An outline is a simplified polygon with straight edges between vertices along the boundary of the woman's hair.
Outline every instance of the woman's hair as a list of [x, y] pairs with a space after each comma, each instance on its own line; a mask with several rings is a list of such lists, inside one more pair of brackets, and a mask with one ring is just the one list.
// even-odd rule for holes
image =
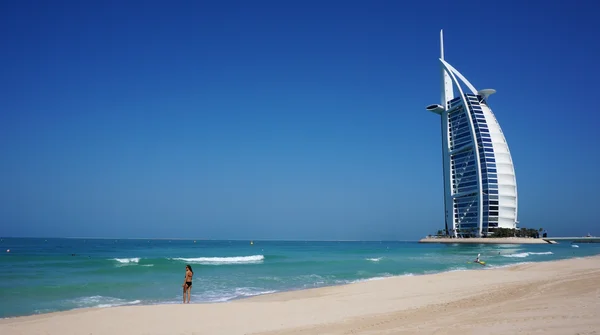
[[186, 269], [187, 267], [192, 273], [193, 274], [194, 273], [191, 266], [189, 265], [190, 264], [186, 265]]

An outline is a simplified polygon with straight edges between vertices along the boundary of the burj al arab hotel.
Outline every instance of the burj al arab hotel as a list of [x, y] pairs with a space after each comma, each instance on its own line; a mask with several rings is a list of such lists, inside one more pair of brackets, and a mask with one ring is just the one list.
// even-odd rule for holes
[[439, 60], [441, 69], [441, 104], [432, 104], [425, 108], [441, 117], [443, 175], [444, 183], [445, 225], [447, 233], [455, 237], [470, 236], [491, 236], [497, 228], [516, 228], [518, 203], [516, 179], [513, 162], [506, 139], [496, 118], [488, 104], [489, 97], [496, 91], [492, 89], [478, 90], [459, 72], [444, 59], [443, 30], [440, 35], [441, 56]]

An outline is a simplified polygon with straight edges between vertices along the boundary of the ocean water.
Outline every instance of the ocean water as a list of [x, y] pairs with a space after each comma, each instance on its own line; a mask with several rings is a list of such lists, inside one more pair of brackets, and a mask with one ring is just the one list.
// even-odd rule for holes
[[[416, 242], [346, 242], [282, 241], [240, 241], [108, 239], [45, 239], [5, 238], [0, 241], [0, 318], [44, 313], [90, 307], [108, 307], [124, 305], [181, 303], [185, 265], [190, 264], [194, 271], [191, 303], [215, 303], [276, 292], [343, 284], [395, 276], [410, 276], [449, 271], [484, 270], [527, 262], [536, 262], [600, 254], [600, 244], [580, 244], [576, 247], [567, 242], [555, 245], [460, 245], [420, 244]], [[470, 263], [480, 253], [487, 266]]]

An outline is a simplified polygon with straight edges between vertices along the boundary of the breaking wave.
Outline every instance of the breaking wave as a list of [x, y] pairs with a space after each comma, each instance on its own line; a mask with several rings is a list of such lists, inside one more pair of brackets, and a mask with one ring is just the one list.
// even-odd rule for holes
[[173, 260], [181, 261], [193, 264], [212, 265], [240, 264], [256, 264], [264, 262], [264, 255], [253, 255], [251, 256], [244, 256], [222, 257], [209, 257], [187, 258], [170, 258]]
[[366, 258], [366, 260], [374, 262], [379, 262], [382, 258], [383, 257], [379, 257], [377, 258]]
[[132, 301], [118, 298], [102, 296], [96, 295], [97, 296], [82, 297], [74, 299], [67, 301], [68, 304], [72, 304], [76, 308], [88, 308], [93, 307], [100, 308], [104, 308], [120, 306], [141, 304], [141, 300], [134, 300]]
[[128, 264], [135, 263], [135, 264], [139, 263], [140, 259], [141, 258], [115, 258], [112, 260], [114, 260], [122, 264]]
[[523, 258], [527, 257], [531, 255], [551, 255], [554, 253], [549, 251], [547, 252], [527, 252], [512, 254], [502, 255], [503, 257], [514, 258]]

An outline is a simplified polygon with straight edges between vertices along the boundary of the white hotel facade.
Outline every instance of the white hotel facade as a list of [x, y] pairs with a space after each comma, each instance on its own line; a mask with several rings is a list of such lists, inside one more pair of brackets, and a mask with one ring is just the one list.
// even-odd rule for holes
[[488, 104], [488, 97], [496, 91], [492, 89], [477, 90], [461, 73], [444, 60], [443, 30], [440, 34], [441, 59], [441, 104], [435, 104], [425, 107], [429, 111], [439, 115], [441, 119], [445, 217], [446, 233], [455, 236], [475, 235], [480, 236], [491, 236], [496, 228], [516, 228], [517, 224], [518, 201], [516, 180], [513, 162], [507, 143], [499, 124]]

